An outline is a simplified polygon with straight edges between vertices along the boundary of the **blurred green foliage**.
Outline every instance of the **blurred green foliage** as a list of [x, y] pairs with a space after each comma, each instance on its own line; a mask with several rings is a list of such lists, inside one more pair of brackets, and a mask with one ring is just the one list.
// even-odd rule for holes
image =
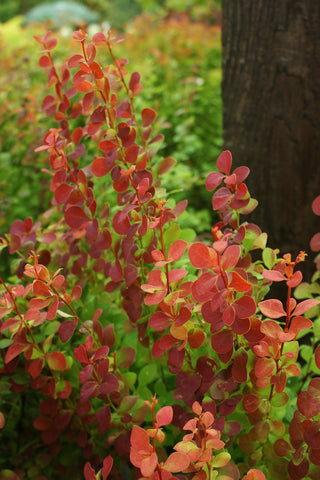
[[181, 12], [184, 13], [188, 13], [189, 17], [195, 20], [201, 20], [206, 23], [213, 24], [217, 23], [220, 19], [221, 5], [221, 0], [136, 0], [142, 7], [143, 11], [150, 12], [164, 12], [168, 14], [173, 14]]
[[[2, 0], [0, 3], [0, 22], [5, 22], [17, 15], [22, 15], [28, 12], [32, 8], [40, 3], [39, 0]], [[46, 0], [46, 3], [52, 3], [56, 0]]]

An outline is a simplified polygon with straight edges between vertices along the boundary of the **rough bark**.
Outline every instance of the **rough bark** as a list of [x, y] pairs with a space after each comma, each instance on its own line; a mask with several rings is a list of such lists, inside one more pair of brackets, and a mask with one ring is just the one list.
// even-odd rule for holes
[[269, 236], [269, 246], [280, 249], [282, 254], [289, 252], [295, 254], [304, 249], [310, 256], [305, 271], [310, 278], [313, 255], [309, 248], [309, 242], [312, 235], [320, 230], [319, 218], [312, 213], [311, 207], [312, 201], [320, 192], [320, 0], [222, 0], [223, 81], [222, 85], [224, 146], [232, 152], [235, 166], [247, 165], [251, 171], [248, 184], [251, 195], [259, 201], [259, 205], [251, 217]]

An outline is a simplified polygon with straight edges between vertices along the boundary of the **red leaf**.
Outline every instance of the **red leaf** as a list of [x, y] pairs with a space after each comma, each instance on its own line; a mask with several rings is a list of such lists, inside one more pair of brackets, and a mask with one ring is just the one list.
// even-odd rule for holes
[[113, 374], [109, 373], [104, 377], [103, 382], [100, 386], [100, 392], [104, 394], [108, 394], [118, 389], [119, 387], [119, 383], [117, 378]]
[[154, 305], [161, 302], [161, 301], [166, 295], [166, 287], [164, 281], [164, 273], [160, 270], [154, 270], [150, 272], [148, 280], [148, 284], [141, 285], [141, 289], [147, 293], [145, 300], [146, 305]]
[[117, 144], [111, 141], [105, 140], [106, 141], [102, 141], [99, 145], [99, 147], [103, 152], [108, 153], [108, 152], [113, 150], [117, 148], [118, 146]]
[[261, 398], [256, 396], [257, 395], [250, 394], [248, 394], [244, 396], [243, 401], [243, 405], [246, 412], [251, 413], [257, 410], [260, 405], [262, 400]]
[[163, 407], [157, 412], [156, 417], [157, 426], [160, 427], [167, 425], [171, 423], [173, 418], [173, 410], [171, 406], [165, 406], [167, 407]]
[[310, 320], [304, 317], [293, 317], [290, 324], [289, 333], [295, 333], [295, 337], [301, 330], [308, 329], [312, 328], [313, 324], [314, 323]]
[[76, 348], [75, 348], [73, 353], [76, 360], [80, 362], [81, 363], [88, 364], [89, 362], [89, 361], [86, 350], [84, 345], [80, 345]]
[[244, 292], [250, 290], [250, 288], [253, 286], [249, 283], [241, 276], [235, 271], [232, 271], [232, 279], [229, 285], [229, 287], [233, 288], [238, 292]]
[[45, 416], [39, 416], [41, 417], [37, 417], [33, 422], [33, 424], [34, 428], [40, 431], [44, 431], [49, 429], [50, 428], [52, 424], [52, 420], [49, 418]]
[[97, 159], [96, 157], [91, 166], [91, 168], [92, 174], [96, 176], [97, 177], [102, 177], [108, 174], [109, 170], [110, 171], [114, 164], [112, 163], [113, 164], [108, 163], [105, 157], [98, 157]]
[[58, 187], [55, 191], [54, 195], [55, 199], [58, 204], [62, 204], [67, 203], [68, 199], [70, 195], [73, 190], [73, 187], [67, 184], [62, 184], [58, 186]]
[[178, 341], [169, 334], [163, 336], [154, 343], [152, 347], [152, 355], [154, 358], [158, 358], [162, 355], [171, 347]]
[[109, 351], [109, 347], [105, 345], [103, 345], [97, 349], [92, 357], [92, 360], [96, 361], [104, 358], [108, 355]]
[[66, 369], [67, 365], [66, 359], [62, 352], [53, 352], [51, 353], [47, 353], [45, 356], [47, 362], [50, 369], [56, 371], [61, 371]]
[[42, 370], [43, 364], [43, 358], [39, 358], [37, 359], [31, 360], [30, 362], [26, 364], [26, 371], [30, 374], [33, 379], [38, 378]]
[[316, 350], [315, 353], [315, 361], [318, 368], [320, 369], [320, 345], [319, 345]]
[[290, 279], [286, 282], [289, 287], [294, 288], [300, 284], [302, 280], [303, 277], [301, 271], [299, 271], [299, 270], [295, 272]]
[[267, 480], [265, 476], [260, 470], [256, 469], [250, 469], [247, 474], [247, 475], [244, 476], [242, 480]]
[[74, 287], [72, 289], [71, 296], [73, 300], [79, 300], [82, 294], [82, 289], [80, 285], [74, 285]]
[[142, 125], [143, 127], [147, 127], [152, 124], [156, 117], [156, 113], [153, 109], [149, 108], [144, 108], [142, 111], [141, 116], [142, 114]]
[[133, 72], [130, 79], [129, 84], [129, 88], [132, 92], [133, 96], [135, 96], [139, 94], [142, 89], [143, 88], [141, 83], [140, 82], [140, 77], [141, 77], [139, 72]]
[[169, 260], [176, 261], [181, 258], [185, 251], [188, 245], [186, 241], [178, 239], [169, 247], [168, 256]]
[[169, 272], [168, 281], [169, 279], [169, 284], [176, 283], [176, 284], [182, 281], [186, 275], [187, 274], [187, 270], [183, 268], [181, 268], [179, 269], [172, 270]]
[[310, 247], [312, 251], [316, 252], [320, 251], [320, 232], [318, 233], [316, 233], [311, 239], [310, 243]]
[[319, 300], [315, 299], [308, 299], [299, 303], [296, 307], [293, 314], [295, 316], [300, 316], [302, 315], [312, 308], [320, 303]]
[[286, 277], [280, 272], [276, 270], [270, 270], [268, 271], [264, 271], [263, 273], [263, 277], [269, 280], [274, 281], [282, 281], [286, 280]]
[[284, 316], [286, 316], [286, 312], [284, 311], [283, 306], [281, 301], [276, 299], [270, 299], [260, 302], [258, 305], [262, 314], [269, 318], [275, 319], [280, 318]]
[[133, 465], [137, 467], [140, 467], [143, 460], [146, 456], [151, 454], [153, 450], [149, 442], [149, 436], [145, 430], [138, 426], [134, 425], [131, 433], [130, 442], [131, 446], [130, 451], [130, 460]]
[[210, 191], [214, 190], [216, 187], [220, 185], [224, 176], [222, 173], [218, 172], [214, 171], [216, 172], [212, 172], [207, 176], [205, 184], [207, 190]]
[[212, 205], [214, 210], [219, 210], [226, 205], [229, 201], [231, 197], [231, 194], [228, 188], [225, 187], [221, 187], [220, 189], [215, 192], [212, 198]]
[[106, 432], [110, 427], [111, 415], [110, 408], [109, 406], [106, 406], [102, 407], [97, 411], [96, 416], [98, 424], [99, 432], [102, 434]]
[[46, 55], [44, 55], [39, 58], [39, 66], [43, 68], [47, 67], [51, 65], [51, 61], [49, 57]]
[[6, 353], [5, 360], [6, 365], [8, 363], [22, 353], [28, 346], [29, 345], [25, 343], [21, 344], [19, 343], [15, 343], [11, 345], [10, 345]]
[[106, 38], [103, 32], [98, 32], [93, 35], [92, 40], [95, 43], [106, 43]]
[[33, 292], [35, 296], [40, 297], [50, 297], [52, 294], [49, 288], [46, 284], [39, 280], [35, 280], [33, 284]]
[[103, 475], [103, 480], [106, 480], [112, 468], [113, 464], [113, 459], [109, 454], [103, 461], [102, 473]]
[[225, 270], [235, 267], [239, 260], [241, 252], [240, 246], [238, 245], [230, 245], [224, 252], [221, 258], [221, 268]]
[[239, 185], [237, 190], [235, 194], [235, 198], [238, 200], [244, 199], [245, 202], [247, 200], [248, 190], [245, 184], [244, 185], [243, 183]]
[[216, 165], [219, 170], [228, 175], [230, 174], [230, 170], [232, 165], [232, 156], [230, 151], [225, 151], [221, 153], [217, 160]]
[[200, 347], [203, 343], [206, 337], [203, 331], [199, 329], [198, 329], [194, 331], [193, 332], [188, 338], [188, 342], [190, 346], [192, 349], [196, 349]]
[[320, 215], [320, 195], [318, 196], [313, 200], [312, 207], [313, 212], [317, 215]]
[[[281, 370], [274, 375], [272, 376], [271, 383], [275, 385], [275, 389], [276, 393], [282, 393], [284, 390], [286, 386], [287, 382], [287, 372], [283, 370]], [[288, 369], [291, 366], [296, 367], [296, 365], [289, 365]]]
[[179, 472], [183, 471], [189, 467], [190, 462], [190, 458], [187, 454], [180, 452], [172, 452], [174, 453], [170, 454], [165, 463], [162, 468], [170, 472]]
[[242, 382], [246, 382], [247, 380], [247, 367], [248, 355], [246, 351], [242, 349], [239, 349], [235, 354], [232, 367], [232, 375], [235, 380], [240, 383]]
[[79, 54], [74, 54], [68, 61], [68, 66], [71, 68], [77, 67], [80, 63], [81, 62], [84, 60], [83, 56]]
[[95, 470], [92, 468], [89, 462], [86, 462], [84, 468], [84, 474], [85, 480], [96, 480]]
[[244, 166], [239, 166], [241, 167], [237, 167], [233, 172], [233, 176], [234, 174], [236, 177], [236, 184], [238, 185], [244, 181], [248, 176], [250, 172], [250, 170], [248, 167]]
[[60, 328], [59, 326], [58, 334], [60, 338], [61, 342], [65, 343], [66, 342], [72, 337], [73, 333], [75, 330], [77, 324], [76, 320], [66, 320], [65, 322], [61, 323]]
[[248, 295], [244, 295], [238, 299], [233, 305], [235, 309], [237, 317], [241, 319], [248, 318], [255, 314], [256, 310], [256, 305], [254, 299]]
[[158, 169], [158, 174], [161, 175], [169, 171], [177, 162], [174, 158], [170, 157], [165, 157], [161, 162]]
[[235, 311], [232, 305], [228, 305], [224, 310], [222, 316], [223, 321], [226, 325], [230, 326], [234, 323], [235, 317]]
[[267, 377], [271, 375], [276, 365], [274, 359], [270, 358], [258, 358], [258, 359], [255, 366], [255, 375], [258, 377]]
[[275, 339], [279, 339], [279, 334], [280, 336], [283, 332], [283, 331], [282, 327], [276, 322], [272, 320], [266, 320], [261, 323], [260, 330], [263, 334], [267, 336]]
[[44, 99], [41, 106], [42, 110], [49, 110], [54, 107], [55, 109], [56, 99], [51, 95], [47, 95]]
[[90, 219], [83, 209], [77, 206], [73, 206], [68, 208], [65, 212], [65, 218], [66, 222], [71, 228], [76, 229], [81, 228], [82, 226], [90, 221]]
[[219, 332], [212, 335], [211, 340], [212, 348], [218, 353], [224, 354], [229, 352], [232, 351], [233, 347], [233, 335], [231, 331], [226, 329], [224, 329]]
[[163, 312], [160, 311], [156, 311], [156, 312], [152, 314], [149, 320], [149, 326], [157, 331], [161, 331], [165, 329], [170, 325], [171, 321], [170, 316], [169, 316]]
[[90, 82], [85, 80], [79, 83], [74, 83], [74, 84], [78, 91], [85, 92], [90, 92], [94, 90], [95, 90], [95, 86]]
[[113, 226], [116, 232], [117, 233], [121, 235], [126, 235], [130, 227], [130, 222], [127, 215], [123, 219], [123, 213], [120, 209], [114, 216], [113, 221]]
[[150, 477], [154, 472], [156, 468], [158, 461], [157, 455], [154, 451], [151, 455], [143, 459], [141, 463], [140, 468], [141, 472], [144, 477]]
[[72, 133], [71, 136], [72, 140], [75, 145], [78, 145], [82, 137], [83, 133], [83, 129], [81, 127], [77, 127]]
[[2, 412], [0, 412], [0, 429], [4, 428], [6, 421], [5, 423], [5, 418]]
[[104, 74], [100, 66], [97, 62], [92, 62], [90, 65], [91, 70], [93, 74], [96, 79], [100, 79], [104, 77]]
[[189, 251], [189, 258], [192, 264], [196, 268], [212, 268], [218, 264], [218, 256], [215, 250], [206, 246], [204, 243], [196, 242], [190, 246]]

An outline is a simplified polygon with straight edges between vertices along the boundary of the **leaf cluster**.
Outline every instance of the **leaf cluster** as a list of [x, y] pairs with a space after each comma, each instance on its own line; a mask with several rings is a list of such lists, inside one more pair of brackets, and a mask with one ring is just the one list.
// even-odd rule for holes
[[[89, 480], [114, 478], [221, 480], [319, 479], [320, 370], [318, 274], [310, 287], [303, 284], [299, 265], [305, 258], [304, 252], [282, 255], [267, 246], [267, 236], [258, 226], [242, 219], [257, 206], [245, 183], [250, 170], [244, 166], [233, 169], [230, 151], [219, 154], [215, 171], [208, 174], [205, 185], [218, 221], [213, 225], [209, 242], [201, 241], [178, 223], [188, 201], [173, 202], [162, 181], [164, 174], [176, 166], [172, 157], [161, 155], [162, 134], [152, 128], [157, 122], [156, 109], [138, 103], [143, 87], [140, 73], [128, 71], [126, 58], [115, 56], [117, 41], [110, 33], [97, 32], [90, 41], [85, 31], [77, 29], [72, 36], [79, 50], [58, 66], [53, 56], [57, 41], [50, 32], [34, 38], [41, 47], [39, 64], [47, 78], [48, 91], [40, 107], [53, 122], [35, 151], [45, 158], [50, 202], [43, 216], [35, 222], [30, 216], [14, 221], [1, 243], [16, 263], [15, 274], [1, 280], [0, 317], [0, 386], [1, 390], [0, 417], [1, 434], [0, 475], [5, 478], [54, 479], [62, 476]], [[285, 301], [266, 296], [274, 282], [283, 282], [288, 293]], [[307, 333], [312, 340], [309, 352], [300, 340]], [[318, 233], [311, 240], [312, 250], [319, 251]], [[320, 214], [318, 196], [313, 203], [314, 214]]]

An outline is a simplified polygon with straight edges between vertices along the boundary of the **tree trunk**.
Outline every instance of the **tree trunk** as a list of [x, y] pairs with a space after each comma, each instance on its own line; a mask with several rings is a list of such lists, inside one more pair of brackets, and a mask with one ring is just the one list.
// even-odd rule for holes
[[312, 201], [320, 192], [320, 0], [222, 0], [223, 81], [222, 86], [223, 110], [224, 147], [232, 152], [235, 166], [246, 165], [252, 170], [248, 180], [249, 191], [259, 202], [257, 209], [251, 215], [249, 221], [255, 221], [268, 235], [268, 245], [274, 248], [280, 248], [281, 255], [290, 251], [294, 256], [302, 249], [310, 255], [305, 270], [308, 280], [314, 270], [313, 259], [315, 255], [310, 251], [309, 242], [312, 235], [320, 230], [319, 218], [311, 210]]

